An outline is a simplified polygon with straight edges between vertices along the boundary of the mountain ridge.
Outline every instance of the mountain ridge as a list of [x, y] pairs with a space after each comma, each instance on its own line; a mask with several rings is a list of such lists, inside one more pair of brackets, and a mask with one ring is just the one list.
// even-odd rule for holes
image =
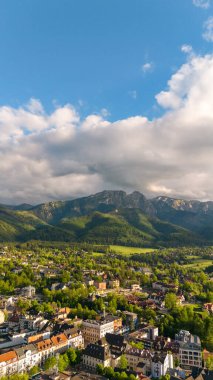
[[128, 194], [122, 190], [106, 190], [89, 196], [65, 201], [53, 201], [33, 206], [26, 204], [14, 206], [0, 205], [0, 239], [5, 240], [5, 233], [1, 232], [8, 229], [8, 240], [51, 239], [70, 241], [94, 241], [98, 243], [119, 244], [157, 245], [168, 244], [180, 245], [181, 241], [185, 244], [209, 244], [213, 242], [213, 201], [204, 202], [195, 200], [186, 200], [164, 196], [148, 199], [141, 193], [137, 191]]

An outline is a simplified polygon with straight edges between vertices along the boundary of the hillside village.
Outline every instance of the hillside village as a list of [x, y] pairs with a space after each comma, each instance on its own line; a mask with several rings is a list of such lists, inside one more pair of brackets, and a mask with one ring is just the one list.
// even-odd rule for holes
[[[177, 264], [193, 259], [197, 251], [180, 249], [136, 254], [126, 257], [112, 251], [106, 252], [108, 247], [96, 247], [100, 252], [94, 252], [94, 247], [89, 246], [69, 247], [47, 247], [34, 243], [20, 246], [2, 246], [0, 271], [0, 361], [0, 377], [22, 374], [37, 379], [130, 379], [211, 380], [213, 375], [213, 309], [211, 272], [191, 266]], [[204, 260], [210, 259], [213, 253], [211, 249], [203, 249], [202, 253]]]

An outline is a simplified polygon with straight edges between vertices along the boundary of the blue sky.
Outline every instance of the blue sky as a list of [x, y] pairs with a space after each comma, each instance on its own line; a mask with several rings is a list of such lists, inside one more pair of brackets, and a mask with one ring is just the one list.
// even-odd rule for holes
[[25, 202], [34, 204], [56, 199], [70, 199], [108, 189], [121, 189], [130, 192], [138, 189], [148, 197], [163, 195], [213, 201], [213, 0], [0, 0], [0, 202], [9, 204]]
[[[154, 118], [161, 110], [152, 106], [156, 104], [154, 96], [165, 87], [171, 75], [185, 60], [185, 56], [180, 49], [183, 44], [190, 44], [197, 53], [203, 54], [212, 50], [212, 45], [202, 38], [203, 23], [213, 12], [212, 5], [207, 10], [194, 6], [191, 0], [44, 0], [0, 0], [0, 105], [6, 104], [16, 107], [25, 103], [32, 97], [40, 99], [47, 110], [51, 110], [54, 102], [61, 104], [70, 103], [81, 109], [81, 114], [85, 115], [105, 108], [109, 111], [111, 120], [122, 118], [137, 114], [143, 114]], [[153, 69], [144, 73], [141, 67], [150, 61]]]

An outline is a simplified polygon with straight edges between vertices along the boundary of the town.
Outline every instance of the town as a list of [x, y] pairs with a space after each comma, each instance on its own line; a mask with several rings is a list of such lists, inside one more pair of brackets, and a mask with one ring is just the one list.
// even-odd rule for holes
[[[128, 249], [124, 247], [125, 254], [112, 247], [83, 244], [76, 245], [53, 243], [48, 245], [41, 242], [31, 242], [23, 244], [10, 244], [1, 246], [0, 284], [0, 378], [23, 379], [112, 379], [209, 380], [213, 379], [213, 291], [212, 272], [213, 248], [180, 248], [152, 250]], [[199, 257], [200, 265], [195, 261]]]

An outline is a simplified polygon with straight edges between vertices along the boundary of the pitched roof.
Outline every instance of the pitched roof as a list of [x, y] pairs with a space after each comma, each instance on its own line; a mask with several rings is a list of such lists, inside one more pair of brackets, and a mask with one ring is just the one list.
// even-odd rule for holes
[[83, 352], [83, 354], [100, 360], [104, 361], [110, 358], [110, 354], [109, 347], [105, 345], [106, 346], [102, 346], [98, 344], [91, 344], [93, 343], [89, 344]]
[[65, 334], [67, 338], [73, 338], [80, 335], [81, 333], [81, 332], [78, 328], [74, 327], [70, 328], [64, 331], [64, 335]]
[[63, 343], [67, 343], [67, 338], [64, 333], [60, 333], [62, 334], [59, 334], [55, 336], [52, 337], [51, 340], [55, 346], [59, 345]]
[[6, 353], [0, 355], [0, 363], [5, 362], [17, 360], [17, 355], [15, 351], [10, 351]]
[[36, 344], [38, 351], [46, 350], [47, 349], [52, 347], [53, 345], [52, 341], [50, 339], [46, 339], [36, 343]]
[[163, 352], [159, 353], [155, 352], [153, 359], [152, 357], [152, 362], [156, 363], [160, 363], [159, 362], [163, 364], [164, 364], [165, 359], [167, 355], [166, 353], [161, 353]]
[[111, 333], [106, 333], [105, 337], [107, 342], [110, 346], [116, 346], [121, 347], [125, 345], [125, 338], [124, 336]]

